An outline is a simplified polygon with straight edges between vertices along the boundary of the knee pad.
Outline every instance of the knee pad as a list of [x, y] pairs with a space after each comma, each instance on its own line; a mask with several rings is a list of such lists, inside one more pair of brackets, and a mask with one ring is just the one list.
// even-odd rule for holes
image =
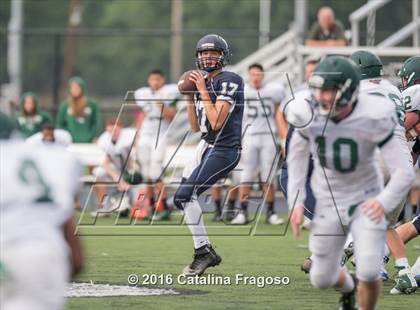
[[412, 223], [416, 229], [418, 235], [420, 235], [420, 215], [418, 215], [413, 219]]
[[[356, 273], [357, 277], [360, 281], [369, 282], [374, 282], [378, 280], [380, 276], [381, 264], [381, 260], [377, 258], [379, 257], [373, 256], [368, 256], [370, 257], [365, 257], [362, 262], [357, 261]], [[374, 262], [377, 261], [377, 263], [371, 263]]]
[[310, 272], [310, 280], [312, 285], [317, 288], [322, 289], [326, 289], [331, 287], [335, 285], [338, 280], [339, 276], [339, 269], [332, 270], [331, 265], [327, 265], [323, 261], [322, 257], [317, 258], [313, 257], [313, 263]]
[[313, 286], [320, 289], [326, 289], [330, 288], [334, 286], [338, 280], [338, 273], [329, 272], [323, 273], [314, 273], [311, 269], [310, 276], [310, 281], [312, 285]]

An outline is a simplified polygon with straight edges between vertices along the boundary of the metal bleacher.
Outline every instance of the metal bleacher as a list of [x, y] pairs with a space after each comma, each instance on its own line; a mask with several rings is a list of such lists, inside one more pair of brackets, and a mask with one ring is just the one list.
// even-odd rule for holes
[[[376, 11], [392, 1], [396, 3], [399, 0], [377, 0], [373, 1], [369, 1], [349, 15], [349, 20], [351, 25], [350, 34], [350, 46], [344, 47], [309, 47], [301, 44], [302, 38], [299, 37], [297, 29], [294, 25], [286, 32], [261, 48], [248, 56], [236, 64], [230, 67], [231, 70], [239, 74], [245, 79], [247, 78], [247, 69], [249, 65], [256, 62], [262, 64], [267, 72], [266, 75], [267, 82], [277, 82], [285, 84], [286, 88], [289, 82], [292, 87], [303, 83], [303, 73], [304, 61], [307, 56], [316, 56], [320, 57], [331, 54], [348, 56], [355, 51], [360, 49], [369, 50], [381, 57], [401, 57], [406, 58], [411, 56], [420, 54], [419, 39], [420, 26], [419, 7], [419, 0], [412, 0], [412, 21], [400, 29], [396, 29], [394, 33], [390, 33], [386, 39], [374, 46], [366, 46], [360, 45], [359, 35], [361, 30], [359, 26], [360, 22], [365, 19], [371, 14], [376, 14]], [[397, 46], [403, 41], [411, 36], [413, 36], [413, 42], [412, 46]]]

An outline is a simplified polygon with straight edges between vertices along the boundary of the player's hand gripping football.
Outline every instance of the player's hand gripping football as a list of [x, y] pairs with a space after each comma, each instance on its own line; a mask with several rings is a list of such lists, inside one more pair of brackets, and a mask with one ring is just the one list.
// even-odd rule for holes
[[296, 206], [291, 210], [289, 212], [290, 223], [292, 230], [293, 236], [297, 238], [300, 234], [301, 224], [303, 217], [304, 211], [304, 209], [303, 205], [299, 205], [301, 206]]
[[195, 83], [196, 87], [199, 92], [207, 91], [205, 77], [200, 71], [194, 71], [190, 73], [189, 80]]
[[362, 211], [365, 214], [369, 217], [369, 219], [376, 223], [380, 223], [383, 218], [384, 218], [385, 212], [383, 205], [376, 199], [375, 198], [371, 198], [367, 200], [361, 205]]

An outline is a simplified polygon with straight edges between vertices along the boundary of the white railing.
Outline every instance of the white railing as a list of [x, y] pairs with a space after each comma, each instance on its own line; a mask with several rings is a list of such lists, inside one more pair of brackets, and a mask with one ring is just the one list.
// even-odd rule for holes
[[380, 8], [386, 4], [391, 1], [389, 0], [377, 0], [373, 1], [368, 2], [352, 13], [350, 14], [349, 19], [351, 24], [352, 44], [354, 46], [358, 46], [359, 44], [359, 22], [365, 18], [371, 13], [376, 11]]
[[[419, 6], [420, 0], [412, 0], [412, 21], [408, 24], [393, 34], [378, 45], [383, 46], [394, 46], [398, 44], [410, 36], [413, 36], [413, 46], [418, 47], [419, 45], [420, 22], [419, 13]], [[350, 14], [349, 18], [351, 25], [352, 46], [356, 47], [360, 45], [359, 38], [359, 25], [360, 21], [361, 21], [369, 16], [369, 14], [374, 13], [385, 5], [392, 0], [371, 0], [352, 13]], [[394, 0], [395, 3], [399, 1]]]
[[245, 76], [249, 65], [257, 62], [268, 68], [269, 68], [275, 64], [281, 62], [285, 57], [289, 56], [294, 49], [295, 42], [297, 38], [296, 32], [293, 28], [264, 46], [241, 61], [234, 65], [228, 68], [228, 70], [231, 70], [241, 75], [241, 76]]
[[269, 82], [283, 83], [287, 88], [289, 80], [293, 86], [297, 86], [303, 82], [303, 70], [305, 57], [312, 56], [322, 57], [328, 55], [339, 55], [348, 56], [359, 50], [367, 50], [372, 52], [381, 57], [402, 57], [406, 58], [420, 54], [420, 47], [392, 47], [377, 46], [375, 47], [367, 46], [327, 47], [310, 47], [297, 44], [297, 36], [295, 31], [291, 30], [278, 38], [235, 65], [231, 66], [229, 69], [237, 73], [247, 80], [247, 69], [250, 64], [257, 62], [264, 66], [266, 73], [266, 81]]
[[[394, 46], [398, 44], [406, 39], [410, 36], [414, 34], [419, 31], [420, 27], [420, 17], [419, 17], [408, 24], [392, 35], [387, 38], [377, 45], [379, 47], [385, 47]], [[418, 41], [418, 33], [414, 36], [413, 45], [418, 47], [419, 46]], [[417, 44], [416, 41], [416, 36], [417, 38]]]

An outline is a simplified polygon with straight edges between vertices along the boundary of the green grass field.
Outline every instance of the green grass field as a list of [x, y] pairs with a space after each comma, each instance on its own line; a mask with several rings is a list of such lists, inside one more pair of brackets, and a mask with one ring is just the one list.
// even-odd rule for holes
[[[254, 235], [249, 235], [250, 227], [228, 227], [210, 223], [210, 216], [206, 216], [206, 221], [209, 225], [208, 232], [213, 235], [210, 239], [223, 259], [222, 264], [215, 268], [210, 268], [207, 273], [233, 277], [240, 273], [249, 276], [286, 276], [290, 278], [290, 284], [260, 288], [254, 285], [186, 285], [158, 286], [186, 290], [186, 294], [162, 296], [89, 297], [77, 298], [68, 298], [67, 309], [171, 309], [337, 309], [339, 294], [332, 289], [324, 291], [312, 288], [307, 275], [300, 271], [300, 264], [308, 254], [307, 243], [308, 233], [304, 232], [300, 239], [296, 240], [288, 232], [284, 237], [285, 225], [274, 227], [262, 223], [253, 231]], [[169, 225], [161, 226], [135, 225], [123, 225], [127, 220], [114, 225], [115, 218], [99, 219], [96, 225], [81, 227], [79, 231], [82, 235], [87, 263], [85, 270], [76, 280], [83, 282], [96, 282], [127, 285], [127, 275], [135, 273], [139, 276], [146, 273], [153, 274], [172, 274], [177, 277], [185, 265], [191, 261], [192, 253], [192, 239], [186, 226]], [[420, 301], [419, 294], [393, 296], [388, 293], [392, 284], [391, 280], [383, 285], [378, 309], [420, 309]], [[407, 246], [410, 262], [413, 263], [418, 254], [419, 240], [414, 240]], [[390, 275], [394, 272], [390, 261], [388, 268]], [[176, 224], [180, 218], [175, 216], [175, 220], [169, 224]], [[87, 216], [81, 223], [91, 223]]]

